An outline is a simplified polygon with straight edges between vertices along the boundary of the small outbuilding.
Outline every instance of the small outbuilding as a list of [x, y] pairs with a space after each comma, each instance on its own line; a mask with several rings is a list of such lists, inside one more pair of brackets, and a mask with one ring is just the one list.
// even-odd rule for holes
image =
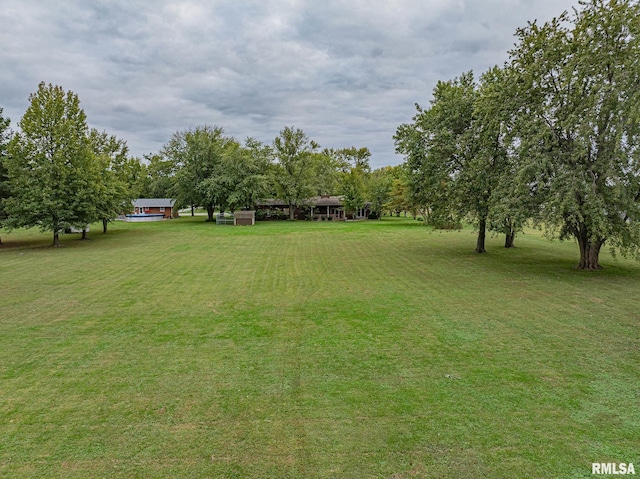
[[234, 225], [238, 226], [239, 225], [255, 225], [255, 211], [247, 211], [241, 210], [234, 212]]

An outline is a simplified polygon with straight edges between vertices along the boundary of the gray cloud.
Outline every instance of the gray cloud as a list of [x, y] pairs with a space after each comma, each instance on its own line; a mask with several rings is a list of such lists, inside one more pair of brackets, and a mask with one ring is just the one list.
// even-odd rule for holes
[[477, 74], [507, 59], [507, 50], [513, 45], [515, 29], [530, 20], [546, 21], [577, 2], [566, 0], [497, 0], [473, 1], [431, 0], [341, 1], [280, 0], [151, 2], [138, 0], [120, 1], [73, 1], [5, 0], [0, 16], [0, 40], [5, 47], [0, 52], [0, 105], [15, 125], [27, 107], [29, 95], [41, 80], [60, 85], [79, 94], [91, 126], [125, 138], [135, 156], [158, 151], [174, 132], [203, 124], [217, 124], [240, 140], [250, 135], [269, 143], [285, 125], [296, 125], [325, 147], [369, 146], [373, 165], [396, 164], [403, 159], [394, 155], [392, 137], [398, 125], [411, 120], [415, 102], [426, 104], [437, 81], [450, 79], [472, 68]]

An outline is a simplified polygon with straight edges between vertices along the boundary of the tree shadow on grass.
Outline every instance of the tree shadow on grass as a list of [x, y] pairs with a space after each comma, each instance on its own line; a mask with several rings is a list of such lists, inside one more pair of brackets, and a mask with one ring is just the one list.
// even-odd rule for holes
[[434, 255], [441, 259], [467, 269], [470, 274], [485, 274], [493, 272], [502, 276], [518, 278], [534, 277], [544, 279], [595, 278], [640, 278], [640, 263], [623, 258], [613, 258], [607, 250], [602, 252], [600, 262], [604, 269], [597, 271], [587, 271], [578, 269], [579, 257], [577, 245], [571, 242], [547, 241], [530, 241], [521, 237], [515, 248], [503, 248], [495, 237], [487, 247], [487, 252], [480, 254], [474, 252], [472, 239], [464, 246], [458, 238], [450, 243], [423, 244], [408, 248], [408, 253], [414, 255], [417, 261], [429, 262]]
[[[31, 250], [47, 250], [59, 248], [69, 248], [73, 249], [83, 247], [97, 246], [102, 243], [113, 241], [120, 237], [130, 235], [133, 231], [130, 229], [121, 229], [115, 228], [109, 229], [106, 235], [102, 233], [101, 224], [100, 230], [96, 224], [94, 232], [92, 227], [86, 240], [81, 240], [82, 233], [60, 233], [60, 243], [58, 247], [53, 247], [53, 234], [50, 232], [43, 232], [36, 230], [28, 230], [22, 229], [11, 233], [3, 232], [1, 236], [0, 253], [4, 251]], [[155, 234], [152, 232], [146, 232], [149, 234]]]

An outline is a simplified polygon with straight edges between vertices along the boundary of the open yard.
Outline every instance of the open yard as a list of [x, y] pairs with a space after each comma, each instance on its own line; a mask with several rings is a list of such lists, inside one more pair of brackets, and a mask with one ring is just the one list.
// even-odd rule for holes
[[88, 241], [78, 241], [79, 235], [63, 235], [61, 248], [50, 248], [51, 236], [32, 230], [1, 234], [0, 260], [0, 477], [45, 477], [410, 478], [587, 478], [593, 462], [633, 463], [640, 474], [640, 263], [601, 255], [602, 272], [577, 272], [578, 250], [574, 243], [550, 243], [534, 231], [516, 238], [517, 250], [502, 249], [503, 237], [488, 238], [486, 255], [474, 255], [474, 232], [433, 232], [413, 220], [393, 219], [355, 223], [260, 223], [253, 227], [215, 226], [198, 217], [156, 223], [114, 224], [106, 236], [95, 225]]

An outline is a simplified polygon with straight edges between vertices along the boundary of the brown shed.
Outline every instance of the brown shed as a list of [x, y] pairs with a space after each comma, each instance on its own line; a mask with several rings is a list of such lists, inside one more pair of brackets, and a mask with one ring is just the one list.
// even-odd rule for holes
[[234, 211], [234, 225], [238, 226], [239, 225], [255, 225], [255, 211]]

